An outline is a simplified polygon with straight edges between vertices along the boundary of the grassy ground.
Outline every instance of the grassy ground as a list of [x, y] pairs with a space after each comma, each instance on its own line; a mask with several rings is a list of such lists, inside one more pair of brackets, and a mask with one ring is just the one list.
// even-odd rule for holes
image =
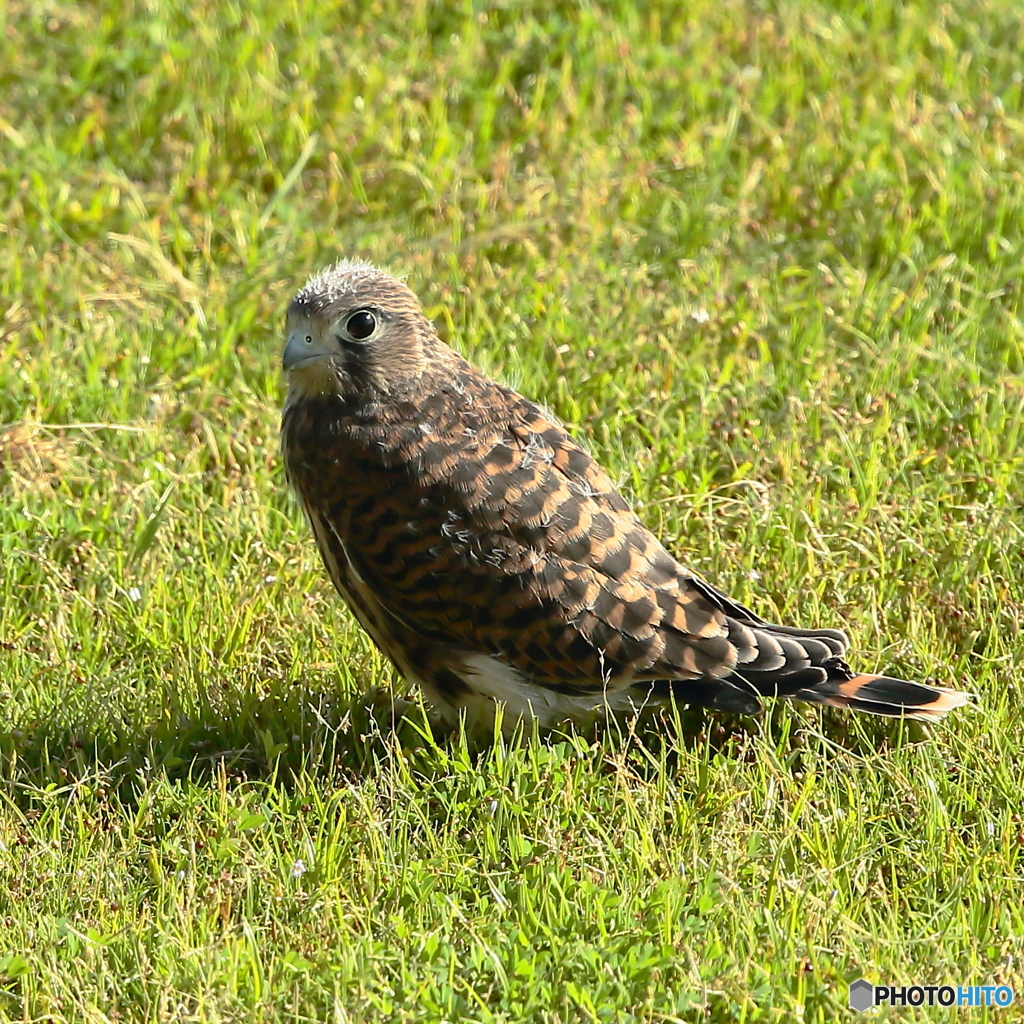
[[[44, 1021], [830, 1021], [844, 1016], [849, 981], [1010, 984], [1024, 1001], [1022, 697], [1024, 594], [1024, 202], [1023, 25], [1017, 0], [939, 3], [696, 0], [692, 3], [333, 3], [9, 2], [0, 5], [0, 900], [0, 1019]], [[849, 629], [863, 667], [952, 682], [981, 700], [931, 732], [792, 706], [745, 725], [688, 717], [668, 738], [550, 741], [478, 752], [378, 729], [357, 695], [390, 682], [390, 672], [333, 596], [283, 482], [276, 441], [283, 306], [308, 272], [342, 255], [366, 257], [406, 274], [447, 338], [471, 358], [552, 407], [580, 432], [680, 558], [769, 617]], [[1021, 1017], [1017, 1008], [959, 1011], [971, 1022]]]

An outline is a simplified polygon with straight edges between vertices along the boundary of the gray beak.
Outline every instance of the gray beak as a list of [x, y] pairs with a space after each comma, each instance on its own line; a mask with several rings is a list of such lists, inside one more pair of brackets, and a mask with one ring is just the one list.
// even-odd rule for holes
[[283, 371], [289, 371], [305, 361], [323, 356], [325, 353], [320, 350], [314, 339], [310, 335], [294, 332], [289, 335], [283, 354], [282, 363]]

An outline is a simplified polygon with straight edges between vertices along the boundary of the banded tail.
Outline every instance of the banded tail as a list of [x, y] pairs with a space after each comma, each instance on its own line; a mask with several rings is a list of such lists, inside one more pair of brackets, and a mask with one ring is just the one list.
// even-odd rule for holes
[[[950, 711], [971, 702], [973, 694], [878, 674], [853, 673], [844, 658], [849, 646], [848, 636], [841, 630], [809, 630], [760, 622], [749, 626], [757, 640], [758, 656], [723, 678], [657, 683], [651, 688], [657, 696], [672, 694], [681, 701], [739, 714], [756, 714], [762, 710], [761, 697], [783, 697], [883, 716], [937, 722]], [[768, 652], [776, 653], [773, 661], [769, 659]], [[736, 619], [730, 619], [730, 626], [736, 627]]]
[[969, 703], [972, 695], [943, 687], [917, 683], [883, 675], [851, 673], [842, 662], [842, 668], [829, 666], [830, 678], [812, 687], [799, 690], [792, 695], [796, 699], [837, 707], [842, 707], [886, 717], [903, 717], [923, 721], [939, 721], [950, 711]]

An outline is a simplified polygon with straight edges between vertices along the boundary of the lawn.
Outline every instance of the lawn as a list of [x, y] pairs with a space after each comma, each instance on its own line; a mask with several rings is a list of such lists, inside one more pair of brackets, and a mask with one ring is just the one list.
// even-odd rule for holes
[[[897, 0], [429, 3], [418, 0], [91, 3], [6, 0], [0, 11], [0, 1021], [349, 1021], [830, 1021], [847, 1018], [848, 983], [1009, 984], [1020, 1001], [1008, 1010], [940, 1011], [973, 1022], [1024, 1018], [1024, 716], [1024, 25], [1018, 0], [901, 3]], [[283, 311], [307, 274], [342, 256], [368, 258], [406, 276], [444, 337], [473, 362], [554, 409], [591, 448], [679, 559], [770, 619], [848, 629], [858, 668], [940, 681], [977, 694], [979, 702], [931, 728], [778, 703], [759, 721], [680, 712], [657, 733], [540, 738], [518, 745], [432, 736], [415, 715], [395, 733], [378, 693], [401, 685], [333, 593], [284, 479], [277, 450]], [[893, 1019], [935, 1019], [928, 1008], [893, 1011]]]

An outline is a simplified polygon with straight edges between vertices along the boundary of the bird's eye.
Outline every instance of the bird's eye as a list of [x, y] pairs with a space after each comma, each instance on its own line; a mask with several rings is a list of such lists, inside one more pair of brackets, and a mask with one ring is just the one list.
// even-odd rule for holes
[[347, 320], [345, 324], [345, 330], [352, 339], [358, 341], [367, 340], [375, 331], [377, 327], [377, 317], [370, 311], [365, 309], [354, 312]]

